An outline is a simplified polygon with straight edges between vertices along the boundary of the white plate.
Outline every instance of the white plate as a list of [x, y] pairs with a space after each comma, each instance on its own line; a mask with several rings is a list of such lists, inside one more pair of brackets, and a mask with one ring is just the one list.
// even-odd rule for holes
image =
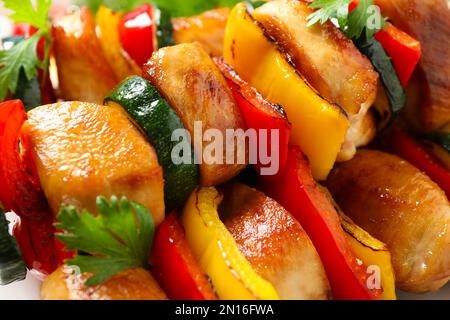
[[[29, 273], [26, 280], [2, 287], [0, 285], [0, 300], [39, 300], [39, 294], [40, 282], [36, 279]], [[420, 295], [401, 292], [398, 292], [398, 298], [404, 300], [450, 300], [450, 284], [449, 284], [437, 292]]]

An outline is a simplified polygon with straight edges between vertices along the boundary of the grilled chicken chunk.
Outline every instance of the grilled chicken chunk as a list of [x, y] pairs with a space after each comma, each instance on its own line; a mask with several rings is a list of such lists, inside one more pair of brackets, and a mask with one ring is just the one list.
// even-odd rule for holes
[[89, 278], [88, 274], [76, 275], [73, 269], [67, 266], [62, 266], [49, 276], [42, 285], [40, 294], [42, 300], [163, 300], [167, 299], [165, 294], [149, 272], [143, 269], [130, 269], [120, 272], [104, 282], [96, 286], [91, 287], [85, 286], [85, 281]]
[[348, 160], [356, 153], [356, 147], [368, 144], [373, 138], [376, 130], [373, 115], [368, 112], [376, 98], [377, 90], [378, 75], [369, 60], [363, 56], [350, 40], [330, 22], [321, 25], [317, 24], [308, 28], [306, 19], [313, 11], [305, 2], [297, 0], [282, 0], [269, 2], [255, 10], [252, 15], [263, 27], [269, 36], [275, 40], [289, 55], [298, 71], [303, 75], [318, 92], [328, 100], [341, 106], [349, 115], [351, 126], [347, 135], [348, 136], [338, 160]]
[[53, 44], [55, 59], [58, 68], [59, 86], [62, 100], [76, 100], [97, 103], [102, 103], [103, 99], [112, 88], [116, 85], [118, 81], [103, 52], [101, 44], [96, 35], [96, 25], [91, 13], [86, 7], [70, 14], [56, 17], [53, 22]]
[[[192, 43], [168, 47], [158, 50], [144, 67], [144, 75], [160, 92], [183, 121], [184, 126], [190, 133], [192, 139], [198, 142], [193, 144], [198, 157], [203, 160], [200, 166], [201, 182], [202, 186], [210, 186], [217, 185], [229, 180], [238, 174], [245, 166], [247, 160], [245, 143], [239, 143], [239, 139], [229, 139], [228, 145], [226, 139], [226, 129], [239, 129], [244, 128], [244, 122], [230, 90], [221, 72], [201, 45], [197, 43]], [[195, 122], [202, 127], [201, 135], [209, 129], [219, 130], [223, 138], [223, 154], [216, 156], [214, 152], [208, 152], [207, 148], [211, 141], [198, 141], [204, 137], [195, 137]], [[234, 148], [228, 147], [235, 142]], [[234, 161], [227, 161], [227, 159], [234, 159]]]
[[225, 28], [230, 11], [228, 8], [220, 8], [205, 12], [200, 15], [192, 17], [180, 18], [173, 19], [174, 39], [176, 44], [196, 42], [200, 43], [211, 56], [221, 56], [223, 52], [223, 48]]
[[450, 28], [450, 7], [447, 0], [377, 0], [376, 4], [380, 6], [383, 14], [391, 19], [396, 26], [420, 41], [422, 49], [422, 56], [413, 82], [407, 90], [408, 99], [407, 103], [411, 113], [409, 120], [413, 122], [420, 131], [433, 131], [438, 130], [450, 123], [450, 67], [449, 50]]
[[262, 193], [241, 184], [234, 184], [225, 191], [225, 197], [220, 209], [224, 222], [236, 241], [239, 248], [258, 274], [273, 284], [281, 299], [326, 299], [329, 291], [329, 284], [320, 259], [312, 243], [299, 223], [279, 204]]
[[392, 260], [398, 287], [406, 291], [421, 292], [436, 290], [445, 284], [450, 278], [450, 205], [444, 192], [424, 174], [408, 163], [395, 156], [383, 152], [366, 150], [358, 152], [354, 159], [340, 165], [333, 171], [328, 180], [328, 186], [338, 204], [355, 222], [368, 232], [388, 245], [392, 255]]
[[98, 195], [108, 197], [115, 195], [119, 197], [124, 196], [145, 206], [152, 214], [156, 224], [160, 223], [164, 216], [163, 173], [154, 149], [128, 119], [126, 112], [117, 106], [106, 106], [77, 102], [65, 102], [57, 104], [38, 107], [28, 113], [28, 119], [23, 127], [23, 133], [30, 142], [32, 155], [36, 164], [42, 187], [52, 209], [55, 214], [59, 211], [61, 204], [70, 204], [80, 209], [87, 208], [92, 214], [96, 212], [95, 202]]

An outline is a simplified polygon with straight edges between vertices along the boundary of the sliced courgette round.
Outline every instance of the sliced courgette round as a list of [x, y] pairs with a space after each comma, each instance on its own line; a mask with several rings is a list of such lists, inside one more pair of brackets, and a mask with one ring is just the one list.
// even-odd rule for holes
[[6, 218], [2, 209], [0, 207], [0, 285], [6, 285], [16, 281], [20, 281], [25, 279], [27, 271], [25, 263], [23, 259], [19, 248], [16, 241], [9, 233], [8, 229], [8, 225]]
[[181, 140], [176, 141], [172, 141], [172, 133], [178, 129], [185, 129], [180, 119], [167, 102], [150, 82], [138, 76], [134, 76], [126, 79], [115, 88], [105, 99], [105, 104], [110, 105], [116, 103], [123, 107], [145, 134], [150, 142], [154, 147], [158, 155], [159, 162], [163, 168], [165, 182], [164, 186], [166, 211], [168, 212], [175, 208], [182, 207], [193, 190], [198, 186], [199, 176], [199, 168], [194, 162], [194, 150], [189, 143], [190, 153], [190, 160], [180, 164], [175, 164], [171, 155], [175, 147], [182, 141], [191, 141], [186, 130], [180, 131], [180, 136], [176, 136]]
[[169, 11], [162, 7], [158, 7], [154, 5], [154, 9], [153, 13], [155, 21], [156, 27], [156, 31], [157, 45], [158, 49], [163, 47], [176, 45], [175, 44], [173, 33], [173, 27], [171, 19], [171, 15]]

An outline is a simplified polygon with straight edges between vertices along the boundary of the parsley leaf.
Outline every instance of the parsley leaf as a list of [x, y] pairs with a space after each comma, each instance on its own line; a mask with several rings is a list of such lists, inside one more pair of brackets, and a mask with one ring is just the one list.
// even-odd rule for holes
[[336, 18], [340, 28], [350, 39], [358, 39], [364, 31], [367, 38], [371, 38], [378, 31], [385, 28], [385, 22], [378, 7], [374, 5], [373, 0], [360, 0], [358, 5], [350, 14], [348, 8], [352, 0], [316, 0], [310, 4], [310, 8], [319, 9], [307, 17], [309, 27], [319, 22], [322, 24], [331, 19]]
[[348, 8], [352, 0], [317, 0], [310, 4], [310, 8], [319, 9], [307, 17], [309, 27], [319, 22], [323, 24], [327, 21], [333, 18], [337, 18], [340, 26], [345, 26], [347, 22], [348, 12]]
[[18, 84], [19, 76], [22, 69], [28, 81], [38, 74], [37, 73], [36, 66], [41, 67], [41, 62], [38, 58], [36, 52], [37, 44], [43, 33], [39, 32], [29, 38], [18, 43], [8, 50], [4, 50], [0, 51], [0, 101], [5, 99], [8, 91], [15, 92]]
[[[36, 7], [33, 6], [33, 1], [29, 0], [2, 0], [6, 9], [12, 10], [10, 17], [15, 23], [27, 23], [37, 28], [39, 31], [29, 38], [16, 44], [8, 50], [0, 50], [0, 101], [4, 100], [9, 92], [14, 94], [17, 88], [20, 74], [25, 74], [25, 78], [29, 81], [37, 74], [37, 68], [47, 69], [49, 59], [50, 39], [49, 28], [47, 19], [51, 3], [51, 0], [35, 0]], [[37, 56], [37, 43], [43, 36], [46, 40], [45, 45], [45, 57], [42, 63]]]
[[36, 9], [35, 9], [31, 0], [2, 0], [5, 8], [13, 11], [14, 12], [8, 16], [15, 22], [20, 23], [28, 23], [44, 32], [48, 31], [47, 18], [51, 3], [51, 0], [37, 0], [36, 3]]
[[381, 15], [379, 7], [374, 6], [373, 0], [361, 0], [356, 8], [349, 14], [347, 28], [344, 30], [348, 38], [353, 39], [359, 39], [361, 35], [365, 30], [366, 34], [366, 38], [368, 39], [372, 38], [375, 33], [380, 30], [385, 28], [385, 21]]
[[58, 222], [55, 227], [63, 230], [64, 233], [55, 235], [67, 246], [67, 250], [76, 250], [90, 255], [83, 255], [77, 254], [73, 259], [66, 261], [66, 265], [78, 267], [81, 273], [89, 272], [94, 274], [85, 283], [90, 286], [96, 285], [106, 280], [115, 274], [126, 269], [147, 266], [149, 251], [152, 245], [154, 233], [154, 221], [148, 210], [141, 205], [130, 201], [124, 197], [119, 201], [114, 195], [109, 201], [103, 197], [97, 197], [97, 208], [100, 213], [100, 216], [94, 216], [84, 209], [80, 214], [74, 207], [62, 207], [57, 217]]

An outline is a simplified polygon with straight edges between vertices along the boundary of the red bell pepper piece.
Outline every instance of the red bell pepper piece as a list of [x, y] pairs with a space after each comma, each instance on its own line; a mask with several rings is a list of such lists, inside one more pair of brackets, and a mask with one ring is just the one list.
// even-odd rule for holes
[[[259, 161], [254, 166], [260, 174], [262, 169], [268, 165], [261, 158], [260, 149], [264, 143], [264, 147], [268, 156], [272, 156], [273, 160], [273, 153], [277, 151], [279, 158], [279, 168], [278, 173], [283, 171], [286, 165], [291, 126], [282, 107], [278, 105], [274, 105], [265, 100], [259, 93], [239, 76], [229, 65], [224, 62], [223, 58], [215, 58], [214, 61], [224, 75], [238, 105], [245, 122], [247, 128], [256, 130], [257, 134], [257, 143], [254, 158]], [[278, 130], [279, 135], [275, 145], [272, 145], [272, 130]], [[260, 130], [267, 130], [267, 141], [261, 141], [259, 136]], [[273, 175], [267, 175], [268, 178]]]
[[426, 174], [435, 182], [437, 183], [446, 194], [450, 200], [450, 172], [437, 161], [427, 152], [425, 148], [397, 127], [396, 126], [386, 140], [388, 144], [387, 148], [390, 152], [395, 154], [407, 161]]
[[386, 30], [381, 30], [374, 35], [375, 39], [380, 42], [392, 60], [398, 76], [403, 86], [406, 87], [421, 57], [421, 47], [420, 42], [410, 36], [389, 23], [387, 23]]
[[122, 18], [119, 27], [119, 36], [123, 48], [136, 63], [140, 66], [144, 65], [150, 58], [152, 54], [156, 49], [156, 26], [154, 22], [154, 8], [149, 4], [145, 3], [127, 14]]
[[0, 200], [4, 207], [5, 211], [14, 211], [20, 219], [14, 227], [14, 235], [17, 239], [28, 268], [33, 269], [42, 276], [49, 274], [57, 268], [58, 258], [54, 240], [53, 216], [50, 210], [46, 199], [40, 187], [40, 183], [32, 160], [30, 156], [27, 137], [20, 137], [21, 129], [26, 117], [23, 104], [20, 100], [6, 101], [0, 104], [0, 180], [2, 184], [0, 191]]
[[284, 174], [278, 176], [278, 180], [269, 182], [262, 179], [260, 186], [267, 194], [282, 205], [299, 221], [312, 241], [320, 256], [330, 283], [334, 298], [348, 300], [365, 300], [378, 299], [381, 290], [369, 290], [366, 285], [368, 276], [365, 266], [358, 262], [357, 257], [346, 240], [344, 231], [341, 226], [339, 215], [324, 193], [323, 194], [313, 179], [308, 162], [298, 147], [289, 147], [287, 166]]
[[[402, 85], [406, 87], [421, 57], [421, 46], [420, 42], [397, 28], [388, 22], [385, 30], [380, 30], [374, 35], [375, 39], [381, 43], [386, 52], [391, 58], [397, 74]], [[349, 11], [355, 10], [360, 0], [354, 0], [349, 7]]]
[[163, 222], [157, 230], [154, 241], [150, 259], [150, 263], [153, 267], [153, 274], [170, 299], [177, 300], [213, 300], [217, 299], [206, 276], [197, 263], [190, 250], [184, 236], [184, 231], [173, 212]]

